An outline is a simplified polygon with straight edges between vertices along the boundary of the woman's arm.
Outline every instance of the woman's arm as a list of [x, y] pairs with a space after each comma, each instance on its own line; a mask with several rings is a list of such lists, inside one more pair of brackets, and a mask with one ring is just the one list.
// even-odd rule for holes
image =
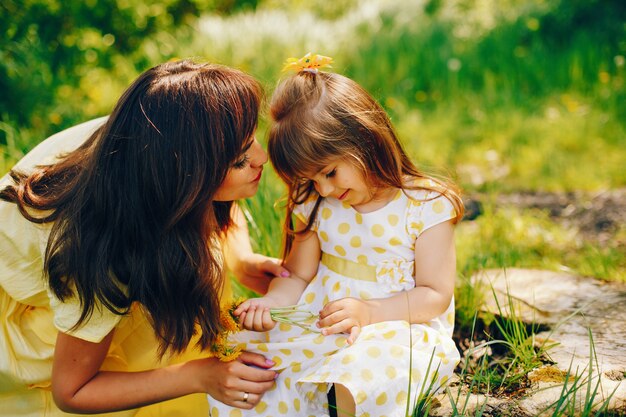
[[289, 276], [289, 271], [283, 267], [278, 259], [259, 254], [253, 252], [250, 240], [248, 226], [243, 212], [236, 202], [232, 207], [231, 215], [233, 220], [233, 224], [228, 231], [224, 243], [224, 252], [226, 265], [233, 273], [242, 284], [258, 293], [262, 294], [266, 293], [272, 277], [276, 276], [280, 276], [284, 277]]
[[320, 319], [318, 323], [324, 334], [330, 334], [346, 332], [351, 334], [347, 342], [352, 343], [358, 336], [361, 327], [378, 322], [394, 320], [405, 320], [414, 323], [424, 323], [443, 313], [449, 305], [454, 292], [456, 272], [456, 258], [454, 242], [454, 226], [450, 220], [439, 224], [423, 232], [415, 242], [415, 288], [408, 291], [403, 291], [389, 298], [365, 300], [353, 298], [344, 298], [327, 304], [320, 312]]
[[[321, 252], [319, 241], [315, 232], [310, 231], [301, 235], [296, 235], [290, 252], [285, 260], [284, 265], [290, 272], [290, 277], [277, 277], [273, 278], [264, 297], [246, 300], [233, 313], [239, 317], [243, 327], [250, 330], [259, 331], [267, 331], [274, 327], [275, 323], [270, 317], [269, 309], [273, 307], [284, 306], [295, 304], [308, 284], [317, 273]], [[304, 228], [304, 224], [300, 220], [296, 220], [296, 228]]]
[[[99, 343], [92, 343], [60, 332], [57, 338], [55, 350], [52, 377], [52, 391], [55, 403], [62, 411], [77, 413], [102, 413], [135, 408], [198, 392], [207, 393], [218, 400], [232, 406], [247, 409], [253, 408], [259, 401], [264, 393], [273, 386], [276, 373], [262, 368], [269, 368], [273, 364], [260, 355], [244, 352], [237, 360], [230, 362], [222, 362], [214, 358], [200, 359], [156, 369], [138, 372], [112, 372], [99, 370], [109, 349], [113, 335], [113, 331]], [[247, 402], [242, 401], [244, 392], [249, 392]]]

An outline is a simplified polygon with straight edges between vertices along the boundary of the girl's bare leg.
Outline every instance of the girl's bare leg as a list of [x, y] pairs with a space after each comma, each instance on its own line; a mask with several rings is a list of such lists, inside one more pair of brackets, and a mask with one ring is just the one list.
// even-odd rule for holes
[[337, 410], [337, 417], [355, 417], [355, 403], [352, 395], [347, 388], [342, 385], [335, 384], [335, 390]]

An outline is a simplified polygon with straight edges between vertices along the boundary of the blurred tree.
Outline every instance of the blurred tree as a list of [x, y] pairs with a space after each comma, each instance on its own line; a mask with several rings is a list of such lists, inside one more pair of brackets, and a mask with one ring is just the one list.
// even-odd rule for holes
[[339, 18], [358, 4], [358, 0], [338, 0], [328, 1], [324, 0], [320, 1], [302, 0], [263, 0], [262, 4], [264, 8], [271, 9], [280, 9], [300, 12], [305, 11], [309, 12], [319, 18], [331, 20]]
[[[68, 91], [78, 88], [84, 75], [88, 73], [89, 68], [115, 69], [120, 57], [130, 58], [136, 72], [140, 72], [150, 65], [156, 64], [141, 49], [145, 41], [161, 33], [175, 33], [178, 29], [192, 25], [200, 14], [207, 11], [227, 14], [245, 8], [255, 8], [259, 0], [163, 0], [152, 2], [141, 0], [3, 0], [0, 4], [0, 122], [8, 121], [17, 127], [24, 126], [35, 129], [48, 127], [50, 123], [61, 125], [61, 120], [50, 120], [46, 115], [58, 100], [57, 94], [60, 88], [65, 90], [64, 98], [68, 96]], [[171, 50], [158, 59], [170, 59], [175, 51]], [[4, 142], [0, 132], [0, 143]], [[131, 79], [136, 74], [128, 74]]]
[[571, 35], [575, 32], [587, 32], [593, 34], [596, 38], [614, 49], [621, 43], [624, 47], [626, 28], [626, 2], [622, 0], [558, 0], [556, 5], [542, 18], [541, 30], [543, 39], [549, 42], [553, 42], [556, 46], [567, 45], [576, 40]]

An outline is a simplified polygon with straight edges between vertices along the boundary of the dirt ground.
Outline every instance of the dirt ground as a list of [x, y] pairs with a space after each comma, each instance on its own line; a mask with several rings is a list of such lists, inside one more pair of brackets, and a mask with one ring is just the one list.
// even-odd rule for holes
[[[599, 247], [618, 246], [626, 248], [626, 242], [625, 233], [618, 233], [626, 228], [626, 188], [593, 193], [574, 192], [564, 193], [534, 192], [525, 192], [514, 194], [502, 194], [497, 197], [496, 206], [514, 206], [521, 209], [529, 208], [546, 210], [554, 221], [567, 228], [576, 228], [581, 237], [586, 241]], [[478, 195], [471, 195], [466, 201], [467, 208], [466, 219], [472, 219], [478, 217], [481, 213], [484, 196]]]

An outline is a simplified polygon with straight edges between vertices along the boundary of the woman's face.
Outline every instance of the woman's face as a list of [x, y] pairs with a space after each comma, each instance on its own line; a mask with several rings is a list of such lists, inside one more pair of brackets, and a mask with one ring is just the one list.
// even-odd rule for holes
[[255, 138], [242, 157], [233, 164], [229, 170], [225, 179], [215, 194], [214, 201], [233, 201], [251, 197], [256, 193], [261, 177], [263, 169], [263, 165], [267, 162], [268, 158], [267, 154]]

